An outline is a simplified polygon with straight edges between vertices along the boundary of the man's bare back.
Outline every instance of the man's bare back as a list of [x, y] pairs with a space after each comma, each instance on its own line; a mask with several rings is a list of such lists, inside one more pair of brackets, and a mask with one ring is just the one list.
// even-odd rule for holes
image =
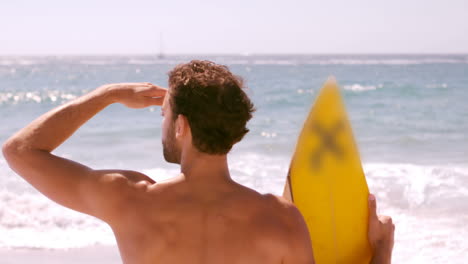
[[[244, 263], [302, 263], [300, 262], [286, 262], [298, 256], [290, 256], [292, 252], [304, 251], [312, 259], [307, 229], [297, 209], [281, 198], [270, 195], [262, 195], [233, 181], [211, 182], [192, 182], [181, 175], [175, 179], [155, 184], [144, 184], [127, 199], [128, 204], [123, 207], [120, 217], [112, 225], [123, 259], [127, 263], [152, 263], [156, 260], [160, 263], [223, 263], [227, 264]], [[289, 247], [298, 244], [303, 245], [293, 249]], [[299, 236], [293, 234], [299, 232], [303, 234]], [[294, 241], [301, 237], [303, 241]]]

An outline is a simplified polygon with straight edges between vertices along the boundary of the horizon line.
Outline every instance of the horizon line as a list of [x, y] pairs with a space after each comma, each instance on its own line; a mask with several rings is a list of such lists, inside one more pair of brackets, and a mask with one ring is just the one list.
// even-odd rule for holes
[[[357, 56], [355, 55], [362, 56], [425, 56], [429, 55], [436, 56], [468, 56], [468, 52], [447, 52], [443, 53], [433, 52], [424, 52], [418, 53], [404, 52], [372, 53], [362, 53], [358, 52], [354, 53], [288, 53], [247, 53], [244, 52], [240, 53], [164, 53], [163, 56], [171, 57], [182, 56], [240, 56], [244, 57], [265, 56]], [[102, 56], [152, 56], [159, 57], [161, 54], [154, 53], [55, 53], [57, 54], [47, 53], [42, 54], [38, 53], [8, 54], [4, 54], [0, 53], [0, 57], [11, 57], [15, 56], [26, 57], [45, 57], [62, 56], [66, 57], [85, 56], [95, 57]]]

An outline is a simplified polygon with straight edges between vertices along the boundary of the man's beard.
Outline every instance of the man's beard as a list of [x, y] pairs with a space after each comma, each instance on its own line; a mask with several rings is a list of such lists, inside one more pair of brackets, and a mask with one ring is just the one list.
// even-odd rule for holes
[[169, 126], [167, 135], [165, 140], [162, 141], [163, 149], [163, 155], [166, 161], [170, 163], [173, 163], [180, 164], [181, 155], [181, 151], [177, 147], [175, 137], [175, 122], [172, 122]]

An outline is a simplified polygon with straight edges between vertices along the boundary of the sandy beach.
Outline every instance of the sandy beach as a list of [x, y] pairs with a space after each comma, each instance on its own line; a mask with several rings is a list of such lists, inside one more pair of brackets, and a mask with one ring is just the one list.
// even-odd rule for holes
[[36, 263], [59, 264], [97, 263], [116, 264], [122, 263], [117, 247], [111, 246], [93, 246], [95, 247], [90, 247], [75, 249], [4, 249], [0, 249], [0, 263], [5, 264], [17, 264]]

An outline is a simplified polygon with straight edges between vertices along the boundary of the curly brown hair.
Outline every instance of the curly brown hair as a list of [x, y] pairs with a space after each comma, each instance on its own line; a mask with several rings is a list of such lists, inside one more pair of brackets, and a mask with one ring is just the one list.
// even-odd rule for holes
[[227, 66], [217, 64], [210, 61], [193, 60], [188, 63], [177, 65], [173, 70], [168, 73], [169, 77], [170, 96], [169, 101], [174, 119], [175, 120], [179, 114], [186, 116], [191, 129], [193, 145], [201, 152], [212, 154], [227, 154], [235, 143], [239, 142], [249, 130], [246, 127], [246, 123], [250, 120], [255, 109], [253, 104], [243, 90], [243, 81], [241, 77], [232, 74], [229, 70]]

